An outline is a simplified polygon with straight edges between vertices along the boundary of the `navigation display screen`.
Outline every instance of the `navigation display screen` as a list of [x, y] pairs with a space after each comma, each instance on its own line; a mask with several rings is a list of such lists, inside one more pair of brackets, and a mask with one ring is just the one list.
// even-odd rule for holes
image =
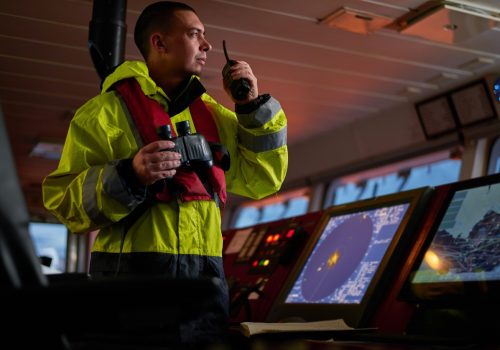
[[329, 219], [286, 298], [285, 303], [347, 304], [358, 304], [362, 302], [363, 298], [401, 223], [409, 207], [408, 203], [389, 206], [387, 205], [378, 208], [340, 215], [333, 216]]
[[455, 192], [449, 204], [429, 247], [426, 252], [422, 261], [411, 280], [412, 284], [428, 283], [489, 281], [500, 280], [500, 184], [493, 184], [459, 191]]

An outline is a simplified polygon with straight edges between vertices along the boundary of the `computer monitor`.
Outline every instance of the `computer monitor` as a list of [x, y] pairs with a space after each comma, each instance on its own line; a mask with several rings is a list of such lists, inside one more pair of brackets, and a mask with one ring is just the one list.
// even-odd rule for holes
[[407, 238], [418, 223], [418, 217], [431, 192], [430, 187], [414, 190], [329, 208], [324, 212], [321, 222], [277, 300], [269, 316], [269, 321], [343, 319], [352, 327], [366, 326], [369, 317], [369, 312], [386, 288], [390, 272], [395, 270], [401, 262], [408, 244]]
[[425, 241], [411, 270], [401, 294], [402, 299], [420, 303], [461, 308], [470, 305], [500, 302], [500, 174], [496, 174], [451, 184], [449, 192], [435, 221], [427, 232], [422, 233], [426, 235]]

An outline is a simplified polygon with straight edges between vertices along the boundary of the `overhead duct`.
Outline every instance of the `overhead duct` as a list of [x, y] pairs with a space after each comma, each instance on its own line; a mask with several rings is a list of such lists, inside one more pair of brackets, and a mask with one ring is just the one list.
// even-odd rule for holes
[[403, 16], [395, 21], [395, 28], [402, 34], [422, 37], [431, 40], [451, 44], [464, 42], [471, 38], [478, 36], [498, 26], [500, 22], [500, 12], [491, 7], [476, 7], [472, 5], [466, 5], [464, 1], [459, 2], [451, 1], [428, 1], [418, 8]]
[[104, 80], [106, 76], [112, 72], [116, 67], [124, 61], [125, 44], [126, 34], [126, 9], [127, 5], [126, 0], [94, 0], [93, 5], [92, 19], [89, 24], [89, 31], [88, 44], [92, 61], [101, 80]]

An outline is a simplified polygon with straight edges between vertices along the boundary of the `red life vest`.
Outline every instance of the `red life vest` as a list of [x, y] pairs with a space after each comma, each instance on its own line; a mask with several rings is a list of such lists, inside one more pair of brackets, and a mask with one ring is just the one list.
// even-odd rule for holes
[[[145, 144], [151, 143], [160, 139], [156, 131], [158, 127], [168, 124], [171, 126], [172, 136], [176, 137], [169, 115], [158, 102], [146, 96], [143, 92], [138, 82], [132, 77], [121, 81], [115, 85], [115, 88], [122, 97]], [[184, 201], [201, 200], [210, 200], [214, 199], [198, 176], [195, 171], [181, 167], [177, 169], [173, 180], [177, 190], [173, 193], [172, 189], [165, 185], [162, 191], [156, 194], [156, 200], [167, 202], [171, 200], [177, 195]], [[217, 127], [212, 115], [199, 95], [189, 106], [191, 116], [197, 132], [203, 135], [208, 142], [214, 144], [220, 144]], [[222, 161], [223, 154], [219, 152], [213, 152], [214, 164], [207, 172], [209, 182], [213, 192], [219, 197], [222, 208], [226, 202], [226, 185]]]

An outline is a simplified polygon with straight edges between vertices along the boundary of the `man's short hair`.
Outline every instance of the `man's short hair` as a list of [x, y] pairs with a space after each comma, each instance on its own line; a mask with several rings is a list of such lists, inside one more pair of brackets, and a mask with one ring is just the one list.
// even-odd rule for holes
[[196, 13], [193, 8], [183, 3], [171, 1], [161, 1], [149, 5], [142, 11], [136, 23], [134, 33], [134, 40], [136, 45], [144, 58], [147, 59], [149, 48], [149, 36], [156, 31], [167, 32], [171, 29], [172, 19], [175, 12], [180, 10], [189, 11]]

